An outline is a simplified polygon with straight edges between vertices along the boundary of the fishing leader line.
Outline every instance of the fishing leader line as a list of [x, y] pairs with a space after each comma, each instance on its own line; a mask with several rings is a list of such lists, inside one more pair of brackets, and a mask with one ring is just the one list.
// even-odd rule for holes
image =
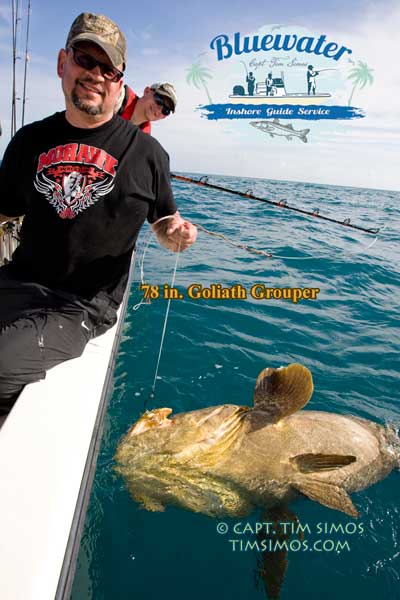
[[250, 246], [233, 241], [229, 238], [223, 234], [210, 231], [201, 225], [197, 223], [193, 223], [194, 226], [203, 231], [208, 235], [222, 239], [229, 244], [239, 248], [255, 254], [262, 255], [268, 258], [272, 258], [273, 256], [271, 253], [256, 249]]
[[[137, 250], [140, 272], [140, 281], [141, 285], [144, 285], [144, 262], [145, 256], [149, 246], [152, 239], [152, 233], [149, 229], [144, 237], [143, 242], [141, 248]], [[143, 294], [142, 298], [139, 303], [135, 304], [132, 308], [134, 311], [138, 310], [143, 303], [146, 302], [145, 295]], [[146, 303], [151, 303], [148, 299]]]
[[[171, 301], [171, 296], [168, 300], [166, 311], [161, 339], [155, 374], [151, 391], [147, 400], [145, 400], [143, 409], [146, 409], [147, 403], [149, 400], [153, 400], [155, 396], [155, 388], [158, 375], [159, 366], [163, 347], [166, 330], [168, 319]], [[172, 279], [171, 284], [171, 288], [173, 288], [175, 284], [175, 281], [180, 252], [181, 240], [179, 240], [178, 251], [177, 249], [176, 257]]]
[[[219, 238], [223, 240], [227, 243], [233, 246], [255, 254], [261, 255], [270, 258], [280, 259], [287, 260], [312, 260], [322, 258], [314, 255], [310, 256], [299, 257], [291, 256], [285, 256], [257, 249], [253, 247], [240, 243], [234, 241], [225, 235], [220, 233], [216, 233], [209, 230], [202, 226], [197, 223], [192, 223], [202, 231], [211, 236]], [[375, 244], [379, 237], [376, 237], [373, 241], [366, 246], [362, 246], [360, 250], [367, 250]], [[348, 252], [354, 254], [359, 252], [357, 251], [350, 251], [350, 250], [343, 253]], [[386, 225], [379, 230], [382, 231], [386, 228]]]

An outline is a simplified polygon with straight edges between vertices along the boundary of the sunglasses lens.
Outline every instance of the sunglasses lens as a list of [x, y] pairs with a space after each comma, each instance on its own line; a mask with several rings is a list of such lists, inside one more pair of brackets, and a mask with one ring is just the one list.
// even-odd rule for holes
[[119, 81], [123, 77], [123, 73], [117, 69], [106, 64], [96, 60], [95, 58], [88, 54], [79, 50], [79, 49], [72, 47], [74, 62], [75, 60], [76, 64], [86, 70], [92, 70], [98, 65], [104, 78], [110, 81], [115, 82]]
[[96, 62], [90, 55], [82, 53], [73, 49], [73, 53], [74, 59], [78, 66], [79, 66], [87, 70], [91, 70], [96, 67]]
[[117, 82], [123, 77], [123, 73], [117, 70], [118, 69], [109, 70], [111, 69], [105, 70], [102, 69], [102, 73], [105, 78], [106, 79], [113, 82]]
[[156, 104], [162, 108], [162, 113], [164, 116], [168, 116], [171, 112], [171, 110], [167, 105], [164, 100], [163, 97], [158, 94], [154, 92], [153, 93]]

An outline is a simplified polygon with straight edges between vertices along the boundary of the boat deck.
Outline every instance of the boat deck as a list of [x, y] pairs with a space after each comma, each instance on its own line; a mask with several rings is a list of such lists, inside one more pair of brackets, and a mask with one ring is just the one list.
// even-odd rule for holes
[[99, 444], [115, 356], [118, 348], [126, 301], [120, 310], [118, 323], [103, 335], [91, 341], [80, 358], [68, 361], [49, 371], [45, 379], [25, 388], [0, 430], [0, 468], [2, 483], [0, 506], [2, 517], [0, 553], [1, 572], [0, 597], [5, 600], [51, 600], [69, 597], [66, 592], [74, 567], [74, 541], [80, 520], [84, 519], [83, 496], [88, 495], [91, 486], [90, 475], [94, 470], [97, 455], [95, 446]]

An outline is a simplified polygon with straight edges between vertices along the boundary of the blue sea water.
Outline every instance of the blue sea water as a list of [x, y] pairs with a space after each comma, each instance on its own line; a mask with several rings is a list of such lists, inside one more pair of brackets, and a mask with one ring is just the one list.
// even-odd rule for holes
[[[179, 256], [175, 284], [186, 297], [171, 303], [154, 400], [149, 401], [148, 408], [167, 406], [178, 412], [226, 403], [251, 404], [255, 379], [264, 366], [278, 367], [295, 361], [305, 364], [313, 373], [315, 391], [307, 408], [361, 416], [382, 423], [400, 423], [399, 392], [399, 208], [400, 196], [398, 192], [233, 177], [211, 176], [210, 182], [274, 200], [286, 199], [289, 204], [339, 219], [351, 218], [352, 223], [383, 229], [376, 237], [252, 200], [175, 181], [174, 190], [182, 214], [193, 222], [240, 243], [273, 253], [273, 258], [255, 255], [201, 231], [195, 246]], [[143, 296], [138, 287], [140, 275], [137, 261], [104, 433], [80, 551], [72, 599], [197, 600], [254, 600], [266, 597], [262, 582], [257, 581], [257, 552], [242, 550], [228, 540], [254, 541], [250, 533], [241, 534], [240, 522], [255, 523], [261, 516], [255, 513], [248, 519], [224, 519], [230, 531], [225, 535], [217, 533], [217, 520], [168, 506], [164, 513], [146, 511], [130, 498], [123, 481], [113, 470], [113, 457], [118, 441], [140, 414], [149, 397], [155, 372], [167, 301], [161, 298], [132, 310]], [[351, 497], [360, 512], [359, 521], [305, 499], [290, 506], [306, 529], [305, 536], [311, 543], [317, 539], [347, 542], [349, 549], [341, 550], [329, 543], [324, 551], [290, 551], [281, 599], [370, 600], [400, 598], [400, 535], [399, 475], [393, 472], [387, 479]], [[292, 303], [286, 300], [258, 300], [249, 296], [244, 300], [190, 300], [184, 293], [190, 283], [252, 286], [258, 282], [270, 287], [319, 287], [318, 299]], [[144, 280], [153, 286], [171, 282], [176, 256], [163, 250], [152, 240], [144, 256]], [[332, 531], [341, 525], [348, 528], [344, 533]]]

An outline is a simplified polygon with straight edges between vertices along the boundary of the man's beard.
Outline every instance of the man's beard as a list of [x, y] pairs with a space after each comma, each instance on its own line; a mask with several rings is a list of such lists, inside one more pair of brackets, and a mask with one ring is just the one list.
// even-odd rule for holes
[[71, 98], [73, 103], [75, 107], [89, 115], [94, 116], [99, 115], [104, 113], [103, 103], [96, 106], [91, 104], [87, 104], [84, 100], [79, 97], [74, 87], [71, 93]]

